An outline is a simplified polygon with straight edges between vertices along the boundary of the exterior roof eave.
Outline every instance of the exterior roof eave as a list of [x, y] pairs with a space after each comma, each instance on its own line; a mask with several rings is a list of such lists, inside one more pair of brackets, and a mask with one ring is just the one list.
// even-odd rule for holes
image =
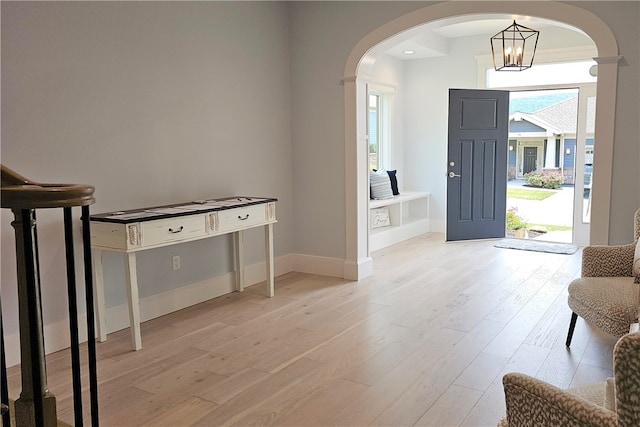
[[544, 129], [547, 131], [547, 135], [554, 134], [558, 135], [563, 133], [562, 130], [539, 118], [534, 115], [520, 112], [516, 112], [509, 117], [509, 121], [519, 121], [524, 120]]

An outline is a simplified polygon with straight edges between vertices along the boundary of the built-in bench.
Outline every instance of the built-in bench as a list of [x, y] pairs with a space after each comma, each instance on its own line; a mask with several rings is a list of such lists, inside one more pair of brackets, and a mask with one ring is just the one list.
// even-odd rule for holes
[[430, 194], [425, 192], [418, 192], [404, 191], [400, 194], [390, 199], [378, 200], [370, 200], [369, 204], [370, 216], [373, 216], [378, 209], [387, 208], [389, 216], [389, 225], [378, 227], [375, 226], [374, 222], [370, 217], [370, 234], [369, 245], [370, 251], [374, 251], [425, 233], [430, 232], [429, 217], [429, 198]]

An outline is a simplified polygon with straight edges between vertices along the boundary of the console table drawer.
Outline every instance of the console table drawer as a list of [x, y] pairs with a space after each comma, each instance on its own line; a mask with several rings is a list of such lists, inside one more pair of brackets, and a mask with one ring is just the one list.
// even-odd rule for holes
[[262, 205], [249, 206], [235, 209], [225, 210], [218, 212], [218, 231], [224, 231], [241, 229], [266, 222], [267, 220], [265, 205], [261, 204]]
[[165, 243], [196, 238], [206, 236], [206, 224], [204, 215], [194, 215], [160, 220], [143, 222], [140, 224], [142, 237], [141, 241], [143, 247], [159, 245]]

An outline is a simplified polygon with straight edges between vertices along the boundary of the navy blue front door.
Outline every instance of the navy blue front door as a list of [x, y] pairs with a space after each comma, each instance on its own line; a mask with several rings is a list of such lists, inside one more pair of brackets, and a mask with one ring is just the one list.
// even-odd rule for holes
[[505, 237], [507, 168], [509, 91], [450, 89], [449, 95], [448, 155], [447, 176], [447, 213], [446, 240], [450, 241]]

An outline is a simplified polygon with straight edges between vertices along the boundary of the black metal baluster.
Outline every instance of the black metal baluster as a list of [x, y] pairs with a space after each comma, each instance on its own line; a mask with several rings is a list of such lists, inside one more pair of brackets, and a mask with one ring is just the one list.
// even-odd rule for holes
[[67, 288], [69, 311], [72, 369], [74, 411], [75, 427], [83, 427], [82, 393], [79, 338], [75, 272], [75, 262], [73, 236], [72, 211], [70, 207], [64, 207], [64, 225], [67, 275]]
[[42, 325], [42, 319], [41, 310], [37, 310], [41, 303], [40, 296], [36, 289], [39, 285], [37, 278], [39, 274], [33, 275], [34, 271], [39, 270], [39, 266], [37, 258], [37, 240], [35, 237], [35, 211], [24, 209], [21, 212], [21, 221], [23, 225], [23, 234], [25, 253], [25, 262], [27, 270], [27, 286], [28, 316], [30, 328], [29, 332], [31, 349], [31, 356], [32, 384], [35, 413], [35, 422], [37, 427], [44, 426], [44, 405], [42, 396], [40, 391], [43, 390], [43, 377], [46, 377], [45, 368], [45, 358], [43, 337], [36, 331], [43, 328], [35, 325]]
[[7, 377], [7, 370], [5, 354], [4, 337], [4, 333], [2, 319], [2, 310], [1, 299], [0, 301], [0, 369], [1, 373], [0, 388], [0, 402], [2, 406], [2, 420], [3, 426], [10, 426], [11, 422], [9, 406], [8, 384]]
[[90, 245], [90, 215], [88, 206], [82, 206], [82, 228], [84, 259], [86, 310], [87, 314], [88, 347], [90, 386], [91, 414], [92, 426], [99, 427], [98, 397], [97, 372], [96, 340], [94, 307], [93, 286], [92, 257]]

